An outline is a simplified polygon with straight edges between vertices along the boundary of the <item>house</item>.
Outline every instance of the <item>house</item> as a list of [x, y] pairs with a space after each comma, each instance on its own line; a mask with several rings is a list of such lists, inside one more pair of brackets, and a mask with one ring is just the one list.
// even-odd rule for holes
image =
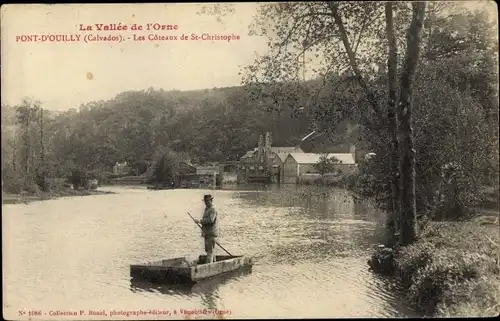
[[275, 155], [274, 153], [273, 163], [273, 167], [277, 170], [279, 174], [278, 181], [281, 183], [283, 183], [284, 175], [283, 171], [284, 169], [284, 162], [290, 153], [276, 153]]
[[[282, 165], [281, 158], [290, 153], [300, 153], [304, 151], [299, 147], [272, 147], [271, 133], [266, 131], [265, 135], [260, 136], [257, 148], [247, 152], [240, 158], [240, 163], [238, 175], [238, 181], [241, 182], [257, 181], [262, 182], [271, 182], [279, 180]], [[278, 154], [281, 155], [276, 158]]]
[[179, 175], [196, 174], [197, 170], [197, 168], [188, 162], [184, 162], [184, 161], [179, 163]]
[[218, 167], [208, 166], [195, 166], [189, 163], [185, 162], [181, 162], [179, 168], [179, 181], [178, 186], [183, 188], [196, 187], [207, 187], [213, 185], [214, 179], [214, 173], [218, 173]]
[[298, 153], [304, 153], [302, 149], [298, 146], [294, 146], [296, 147], [271, 147], [271, 152], [275, 154], [281, 154]]
[[129, 173], [131, 169], [131, 168], [126, 161], [122, 163], [115, 162], [117, 163], [113, 166], [113, 174], [118, 175], [125, 175]]
[[[303, 151], [300, 147], [296, 146], [297, 147], [270, 147], [269, 150], [269, 157], [272, 161], [279, 153], [280, 157], [280, 158], [284, 156], [286, 157], [289, 153], [303, 153]], [[258, 150], [260, 148], [254, 148], [253, 150], [249, 151], [248, 151], [240, 158], [240, 162], [243, 163], [255, 163], [257, 162]]]
[[311, 149], [310, 153], [324, 153], [339, 154], [348, 153], [353, 154], [356, 161], [357, 163], [363, 156], [360, 155], [360, 151], [358, 151], [355, 145], [351, 143], [340, 143], [342, 144], [328, 145], [324, 144], [324, 145], [315, 146], [315, 147]]
[[221, 168], [224, 173], [235, 173], [238, 171], [239, 165], [239, 161], [227, 161], [221, 164]]
[[255, 154], [258, 149], [259, 148], [254, 148], [253, 150], [249, 151], [247, 151], [244, 155], [240, 157], [240, 162], [245, 162], [247, 160], [252, 158]]
[[218, 174], [220, 173], [220, 169], [219, 166], [209, 166], [203, 165], [205, 166], [196, 166], [196, 174], [201, 175], [211, 175]]
[[223, 183], [226, 184], [232, 184], [237, 182], [238, 173], [239, 167], [239, 161], [227, 161], [223, 163], [222, 163], [220, 167], [222, 178]]
[[296, 183], [301, 176], [314, 174], [312, 175], [317, 178], [319, 174], [315, 166], [320, 160], [323, 155], [327, 155], [330, 158], [335, 158], [341, 162], [335, 166], [339, 173], [347, 173], [356, 170], [356, 163], [353, 154], [349, 153], [336, 153], [332, 154], [312, 153], [290, 153], [286, 158], [283, 165], [283, 174], [282, 183]]

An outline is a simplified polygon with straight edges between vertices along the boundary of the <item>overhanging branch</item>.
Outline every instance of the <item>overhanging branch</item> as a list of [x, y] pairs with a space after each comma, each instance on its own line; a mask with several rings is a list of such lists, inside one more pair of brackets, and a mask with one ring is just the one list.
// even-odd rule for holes
[[369, 89], [367, 84], [365, 80], [362, 76], [353, 51], [348, 39], [346, 31], [340, 15], [338, 12], [338, 7], [336, 3], [327, 2], [340, 33], [341, 39], [345, 47], [349, 62], [357, 78], [360, 85], [364, 89], [368, 99], [379, 120], [383, 123], [385, 122], [385, 118], [383, 117], [377, 100], [373, 92]]

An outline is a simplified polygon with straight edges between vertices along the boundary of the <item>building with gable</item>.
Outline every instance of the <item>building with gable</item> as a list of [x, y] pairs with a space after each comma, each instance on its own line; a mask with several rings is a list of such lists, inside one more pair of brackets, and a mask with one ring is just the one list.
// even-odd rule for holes
[[259, 139], [258, 146], [252, 150], [248, 151], [240, 158], [238, 176], [238, 182], [280, 182], [283, 165], [283, 161], [288, 153], [304, 153], [300, 147], [272, 147], [272, 138], [270, 132], [266, 132], [265, 135], [261, 135]]
[[321, 177], [321, 176], [316, 168], [316, 164], [320, 162], [322, 156], [326, 154], [329, 159], [335, 158], [340, 162], [334, 165], [334, 171], [327, 175], [339, 176], [339, 175], [351, 173], [357, 170], [357, 167], [353, 153], [331, 153], [327, 154], [323, 153], [290, 153], [285, 159], [283, 164], [282, 183], [296, 183], [303, 180], [315, 179]]

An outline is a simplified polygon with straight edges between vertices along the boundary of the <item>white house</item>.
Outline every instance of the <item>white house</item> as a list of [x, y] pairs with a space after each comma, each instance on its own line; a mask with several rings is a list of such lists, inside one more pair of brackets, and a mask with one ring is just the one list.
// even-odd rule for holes
[[[289, 153], [284, 162], [283, 167], [283, 177], [282, 181], [285, 183], [296, 183], [300, 176], [310, 174], [319, 174], [315, 166], [325, 154], [319, 153]], [[329, 153], [331, 154], [326, 154], [328, 158], [336, 158], [340, 163], [335, 165], [335, 167], [339, 173], [346, 173], [354, 171], [356, 168], [356, 163], [353, 154], [349, 153]]]

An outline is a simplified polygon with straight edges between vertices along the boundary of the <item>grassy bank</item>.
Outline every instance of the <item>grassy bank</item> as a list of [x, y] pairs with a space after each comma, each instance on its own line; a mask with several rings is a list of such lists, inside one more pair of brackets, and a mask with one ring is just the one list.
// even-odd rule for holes
[[2, 204], [12, 204], [27, 203], [35, 201], [54, 199], [61, 197], [78, 196], [98, 195], [107, 194], [113, 194], [113, 192], [106, 191], [92, 190], [75, 190], [68, 188], [61, 188], [48, 192], [42, 192], [38, 191], [34, 193], [27, 194], [27, 193], [20, 194], [8, 193], [3, 193], [2, 198]]
[[462, 316], [494, 316], [500, 313], [500, 277], [499, 246], [500, 242], [498, 222], [493, 219], [483, 219], [469, 222], [434, 222], [430, 224], [423, 230], [419, 241], [408, 247], [396, 252], [396, 270], [406, 287], [407, 299], [414, 304], [415, 308], [425, 316], [441, 317]]

